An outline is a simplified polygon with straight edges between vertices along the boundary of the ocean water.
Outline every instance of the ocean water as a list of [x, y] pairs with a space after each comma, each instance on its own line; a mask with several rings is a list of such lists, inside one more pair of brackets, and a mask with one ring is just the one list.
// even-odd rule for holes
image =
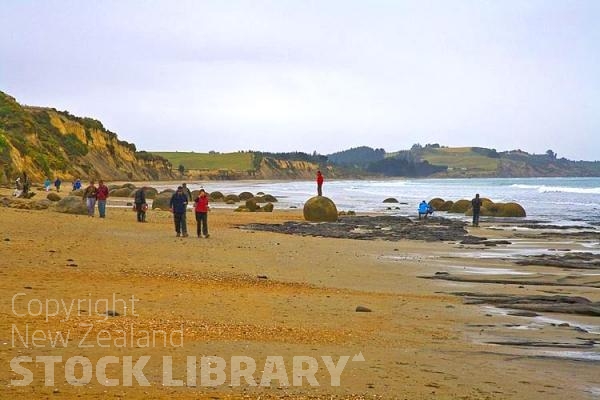
[[[353, 210], [359, 212], [374, 212], [398, 215], [414, 216], [419, 202], [437, 197], [447, 200], [471, 199], [477, 193], [496, 202], [517, 202], [523, 206], [528, 214], [526, 220], [543, 221], [550, 224], [587, 226], [600, 229], [600, 178], [490, 178], [486, 179], [397, 179], [375, 180], [326, 180], [323, 187], [323, 195], [332, 199], [340, 210]], [[255, 193], [260, 191], [274, 195], [280, 200], [276, 208], [302, 207], [305, 201], [316, 194], [316, 183], [312, 181], [210, 181], [188, 183], [188, 187], [193, 190], [203, 187], [208, 191], [218, 190], [226, 194], [248, 191]], [[401, 204], [384, 204], [383, 199], [394, 196]], [[159, 189], [177, 186], [153, 185]], [[214, 203], [212, 207], [224, 207], [225, 205]], [[462, 216], [450, 215], [459, 218], [467, 218]]]

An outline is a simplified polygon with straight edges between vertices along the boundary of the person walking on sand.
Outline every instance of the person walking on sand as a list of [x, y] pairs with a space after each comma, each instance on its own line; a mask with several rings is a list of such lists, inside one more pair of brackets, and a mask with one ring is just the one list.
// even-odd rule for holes
[[208, 204], [209, 202], [208, 198], [204, 189], [200, 189], [199, 194], [195, 201], [195, 213], [197, 224], [197, 237], [200, 238], [202, 234], [206, 238], [210, 237], [209, 236], [207, 224], [207, 214], [210, 208]]
[[475, 198], [473, 198], [471, 202], [473, 211], [473, 219], [472, 223], [473, 227], [479, 227], [479, 219], [482, 202], [479, 195], [480, 194], [476, 194]]
[[60, 192], [60, 187], [62, 182], [61, 181], [59, 177], [58, 176], [54, 182], [54, 185], [56, 189], [57, 192]]
[[108, 187], [104, 184], [103, 180], [99, 180], [99, 184], [97, 190], [97, 199], [99, 214], [100, 218], [105, 218], [106, 214], [106, 203], [107, 199], [109, 196], [109, 191]]
[[188, 201], [188, 197], [183, 191], [183, 186], [179, 186], [176, 191], [171, 198], [170, 203], [170, 209], [173, 214], [176, 233], [177, 238], [181, 236], [186, 237], [188, 236], [187, 230], [186, 217], [186, 213]]
[[319, 171], [318, 169], [316, 178], [317, 184], [317, 190], [318, 196], [322, 196], [322, 187], [324, 179], [324, 178], [320, 170]]
[[44, 188], [46, 192], [49, 192], [51, 184], [50, 178], [46, 178], [44, 182]]
[[83, 200], [86, 204], [89, 217], [94, 217], [96, 200], [97, 200], [97, 189], [94, 180], [91, 180], [89, 185], [84, 189], [83, 196]]
[[142, 187], [135, 192], [134, 199], [135, 209], [137, 213], [137, 222], [146, 223], [146, 214], [147, 206], [145, 192], [145, 187]]

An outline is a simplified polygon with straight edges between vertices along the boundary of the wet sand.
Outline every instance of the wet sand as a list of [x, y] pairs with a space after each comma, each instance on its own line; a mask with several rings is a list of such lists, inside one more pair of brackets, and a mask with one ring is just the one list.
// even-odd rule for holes
[[[584, 284], [600, 281], [600, 277], [572, 275], [594, 273], [541, 266], [516, 265], [510, 255], [556, 249], [589, 250], [589, 241], [564, 241], [559, 238], [541, 238], [536, 231], [527, 239], [510, 230], [472, 229], [471, 234], [512, 241], [510, 245], [490, 247], [445, 242], [360, 240], [301, 236], [240, 229], [239, 225], [303, 220], [300, 211], [288, 210], [271, 213], [239, 213], [217, 208], [209, 214], [210, 239], [196, 239], [194, 218], [188, 213], [189, 238], [176, 238], [170, 213], [150, 210], [147, 224], [137, 223], [131, 210], [108, 208], [106, 219], [0, 207], [0, 394], [1, 398], [302, 398], [584, 399], [600, 397], [600, 363], [597, 358], [600, 318], [592, 316], [542, 313], [537, 317], [507, 315], [506, 310], [485, 304], [467, 304], [456, 292], [495, 293], [517, 295], [572, 295], [600, 301], [598, 289]], [[293, 356], [315, 357], [319, 367], [315, 377], [321, 386], [285, 386], [273, 379], [270, 387], [231, 384], [231, 356], [250, 356], [257, 362], [254, 377], [259, 384], [268, 356], [282, 356], [291, 385]], [[199, 375], [195, 386], [186, 383], [186, 360], [187, 356], [219, 356], [227, 361], [225, 384], [214, 387], [202, 386]], [[11, 370], [10, 361], [16, 357], [62, 356], [56, 365], [54, 386], [44, 385], [44, 363], [22, 363], [32, 371], [33, 381], [23, 388], [10, 383], [23, 376]], [[85, 356], [94, 365], [94, 376], [87, 385], [75, 386], [65, 378], [65, 361], [72, 356]], [[125, 387], [122, 380], [123, 358], [151, 356], [143, 371], [150, 385]], [[65, 302], [84, 300], [70, 316], [63, 310], [55, 316], [30, 315], [26, 307], [37, 299]], [[322, 356], [350, 356], [338, 386], [332, 386]], [[104, 386], [96, 377], [96, 361], [105, 356], [119, 357], [120, 363], [107, 365], [107, 379], [120, 379], [115, 387]], [[71, 336], [67, 345], [53, 345], [36, 335], [38, 347], [33, 347], [32, 332], [37, 329]], [[437, 273], [517, 281], [512, 283], [431, 279]], [[183, 387], [165, 386], [163, 355], [173, 357], [173, 379], [183, 379]], [[161, 336], [147, 347], [142, 340], [147, 332], [166, 332], [178, 340], [165, 346]], [[125, 300], [135, 297], [135, 311], [123, 301], [107, 306], [101, 300]], [[121, 332], [133, 330], [132, 341], [118, 342]], [[567, 277], [572, 286], [543, 285], [543, 280], [559, 284]], [[96, 315], [94, 305], [100, 312], [117, 311], [118, 316]], [[520, 284], [518, 280], [542, 280], [541, 284]], [[373, 312], [355, 312], [357, 306], [367, 307]], [[80, 377], [83, 369], [78, 364], [74, 375]], [[365, 361], [351, 361], [360, 352]]]

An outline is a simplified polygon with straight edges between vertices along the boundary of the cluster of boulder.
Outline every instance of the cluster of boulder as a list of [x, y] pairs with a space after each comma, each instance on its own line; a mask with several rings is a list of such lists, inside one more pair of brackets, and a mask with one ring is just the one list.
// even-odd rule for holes
[[[502, 203], [495, 203], [487, 198], [481, 198], [482, 204], [480, 211], [480, 216], [503, 217], [526, 217], [526, 212], [520, 204], [514, 202]], [[459, 213], [467, 215], [473, 215], [472, 206], [470, 200], [463, 199], [456, 201], [445, 200], [440, 198], [434, 198], [427, 203], [437, 211], [445, 211], [451, 213]]]

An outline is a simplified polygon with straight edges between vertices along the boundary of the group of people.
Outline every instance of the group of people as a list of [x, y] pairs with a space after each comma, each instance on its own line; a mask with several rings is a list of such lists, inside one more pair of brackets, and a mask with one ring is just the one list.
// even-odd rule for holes
[[[169, 205], [174, 218], [176, 237], [188, 237], [186, 216], [188, 203], [192, 202], [192, 193], [184, 182], [171, 197]], [[208, 221], [209, 201], [206, 191], [200, 188], [197, 198], [193, 200], [195, 216], [197, 223], [197, 237], [200, 238], [202, 237], [207, 238], [210, 236], [208, 232]]]
[[[478, 192], [472, 200], [471, 199], [471, 204], [473, 213], [472, 226], [475, 227], [479, 227], [479, 221], [482, 203], [482, 201]], [[428, 215], [431, 215], [435, 211], [433, 207], [424, 200], [419, 204], [418, 213], [419, 219], [424, 218], [426, 219]]]
[[90, 217], [94, 217], [96, 204], [98, 205], [99, 217], [104, 219], [106, 216], [106, 202], [109, 196], [109, 191], [108, 187], [104, 184], [103, 180], [99, 180], [97, 188], [94, 180], [91, 180], [89, 185], [84, 189], [82, 198], [86, 205], [89, 218]]

